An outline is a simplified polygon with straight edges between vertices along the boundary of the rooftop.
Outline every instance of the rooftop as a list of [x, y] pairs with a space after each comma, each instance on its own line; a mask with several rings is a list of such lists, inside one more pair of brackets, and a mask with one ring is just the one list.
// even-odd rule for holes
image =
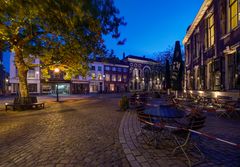
[[120, 58], [114, 57], [96, 57], [93, 61], [106, 63], [120, 65], [127, 65], [127, 63], [122, 60], [118, 59]]
[[145, 56], [141, 57], [139, 56], [129, 55], [125, 58], [127, 59], [128, 58], [140, 60], [146, 61], [155, 62], [156, 64], [156, 61], [150, 58], [146, 58]]
[[213, 0], [204, 0], [204, 1], [198, 13], [190, 27], [190, 29], [189, 27], [186, 35], [183, 40], [183, 44], [187, 43], [192, 34], [205, 14], [211, 4]]

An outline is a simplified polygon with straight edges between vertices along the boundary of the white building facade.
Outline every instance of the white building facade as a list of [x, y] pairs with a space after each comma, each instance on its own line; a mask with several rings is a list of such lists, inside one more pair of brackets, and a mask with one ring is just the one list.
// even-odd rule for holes
[[[40, 76], [40, 67], [36, 67], [34, 68], [29, 70], [27, 75], [27, 79], [29, 91], [30, 94], [38, 94], [42, 91], [40, 91], [41, 87]], [[19, 86], [18, 71], [14, 63], [14, 53], [11, 53], [10, 56], [10, 71], [9, 82], [11, 86], [11, 90], [10, 90], [12, 94], [18, 94], [19, 92]], [[39, 64], [40, 63], [39, 59], [35, 59], [33, 63], [35, 64]]]
[[[105, 79], [104, 70], [104, 63], [100, 62], [93, 62], [88, 65], [90, 69], [86, 77], [81, 76], [77, 76], [68, 81], [63, 80], [63, 76], [61, 77], [62, 79], [58, 79], [54, 78], [54, 76], [47, 81], [43, 81], [43, 79], [41, 79], [41, 72], [40, 67], [36, 67], [32, 69], [29, 70], [27, 75], [27, 79], [29, 91], [30, 94], [56, 94], [56, 84], [58, 84], [59, 93], [65, 94], [77, 94], [96, 93], [103, 92], [104, 90], [104, 77]], [[19, 86], [18, 71], [14, 63], [14, 53], [11, 53], [10, 58], [10, 73], [9, 82], [11, 85], [11, 94], [18, 94]], [[35, 59], [33, 63], [37, 65], [37, 64], [41, 64], [40, 63], [39, 59]]]
[[104, 91], [104, 76], [105, 78], [104, 71], [104, 64], [101, 62], [93, 62], [89, 64], [89, 69], [90, 69], [86, 77], [80, 76], [78, 76], [76, 77], [71, 80], [72, 93], [74, 94], [89, 93], [100, 93]]

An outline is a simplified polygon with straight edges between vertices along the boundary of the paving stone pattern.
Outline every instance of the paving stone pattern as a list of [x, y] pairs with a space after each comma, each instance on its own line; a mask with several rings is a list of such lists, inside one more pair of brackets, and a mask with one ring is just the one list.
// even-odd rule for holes
[[[185, 157], [181, 154], [172, 155], [172, 149], [176, 146], [173, 140], [166, 140], [160, 139], [158, 147], [156, 149], [153, 143], [147, 144], [144, 136], [135, 137], [139, 134], [140, 126], [134, 111], [126, 112], [118, 112], [118, 103], [120, 95], [96, 95], [94, 96], [84, 97], [65, 98], [63, 103], [57, 103], [52, 99], [42, 98], [41, 100], [46, 102], [46, 109], [37, 111], [13, 112], [5, 112], [3, 103], [0, 99], [0, 167], [5, 167], [18, 166], [22, 167], [33, 166], [52, 166], [56, 167], [65, 166], [85, 166], [89, 167], [94, 166], [101, 166], [105, 167], [112, 166], [126, 167], [130, 166], [155, 167], [153, 166], [168, 167], [185, 167], [187, 164]], [[240, 151], [232, 146], [216, 141], [201, 137], [198, 142], [203, 151], [206, 156], [206, 160], [196, 166], [205, 167], [219, 166], [222, 167], [236, 167], [240, 166]], [[233, 142], [240, 143], [240, 119], [218, 118], [213, 114], [208, 114], [206, 126], [203, 131]], [[191, 156], [192, 161], [198, 160]]]
[[130, 166], [126, 158], [118, 138], [118, 130], [123, 114], [122, 112], [118, 112], [118, 107], [117, 105], [119, 98], [99, 97], [97, 98], [90, 98], [82, 100], [70, 100], [59, 104], [54, 102], [46, 104], [47, 108], [45, 110], [32, 112], [28, 111], [20, 113], [2, 115], [0, 118], [0, 167], [20, 166], [22, 167], [33, 166], [54, 166], [58, 167], [63, 166], [125, 166]]
[[[173, 140], [164, 140], [164, 138], [159, 142], [159, 146], [155, 149], [155, 144], [153, 143], [148, 144], [144, 136], [143, 135], [139, 137], [140, 125], [137, 119], [136, 113], [133, 111], [125, 113], [123, 118], [119, 130], [119, 140], [122, 145], [125, 154], [131, 166], [156, 167], [154, 166], [167, 167], [183, 167], [188, 166], [185, 157], [181, 154], [177, 154], [173, 155], [172, 151], [176, 146]], [[197, 134], [192, 137], [198, 138], [198, 144], [206, 157], [204, 161], [198, 161], [201, 160], [194, 155], [195, 151], [191, 151], [190, 158], [196, 166], [204, 167], [219, 166], [223, 167], [227, 166], [232, 167], [240, 167], [240, 150], [234, 147], [214, 140], [210, 140], [204, 137], [199, 137]], [[240, 120], [231, 120], [224, 118], [217, 119], [215, 115], [208, 114], [207, 119], [206, 126], [203, 131], [216, 136], [234, 142], [240, 142]]]

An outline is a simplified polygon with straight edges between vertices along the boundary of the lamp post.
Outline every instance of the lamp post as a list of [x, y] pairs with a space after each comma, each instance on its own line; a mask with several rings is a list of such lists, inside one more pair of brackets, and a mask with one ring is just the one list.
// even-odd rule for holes
[[4, 89], [4, 93], [6, 96], [8, 92], [9, 80], [8, 78], [5, 79]]
[[[59, 102], [59, 98], [58, 85], [58, 81], [56, 85], [57, 86], [56, 89], [56, 99], [57, 97], [56, 101]], [[54, 73], [58, 75], [60, 71], [59, 68], [55, 68], [54, 71]]]

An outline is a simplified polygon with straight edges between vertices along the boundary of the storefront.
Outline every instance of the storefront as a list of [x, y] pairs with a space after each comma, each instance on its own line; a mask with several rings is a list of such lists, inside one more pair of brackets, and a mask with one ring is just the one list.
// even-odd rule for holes
[[89, 92], [92, 93], [102, 93], [104, 90], [103, 86], [103, 82], [101, 81], [102, 82], [98, 81], [90, 81], [89, 88], [90, 88]]
[[71, 88], [72, 95], [73, 94], [84, 94], [89, 93], [89, 82], [87, 81], [72, 81]]
[[58, 93], [61, 95], [69, 95], [70, 93], [70, 83], [57, 83], [53, 82], [55, 83], [42, 83], [41, 88], [41, 89], [42, 94], [54, 94], [52, 95], [56, 94], [57, 90], [57, 84], [58, 86]]

